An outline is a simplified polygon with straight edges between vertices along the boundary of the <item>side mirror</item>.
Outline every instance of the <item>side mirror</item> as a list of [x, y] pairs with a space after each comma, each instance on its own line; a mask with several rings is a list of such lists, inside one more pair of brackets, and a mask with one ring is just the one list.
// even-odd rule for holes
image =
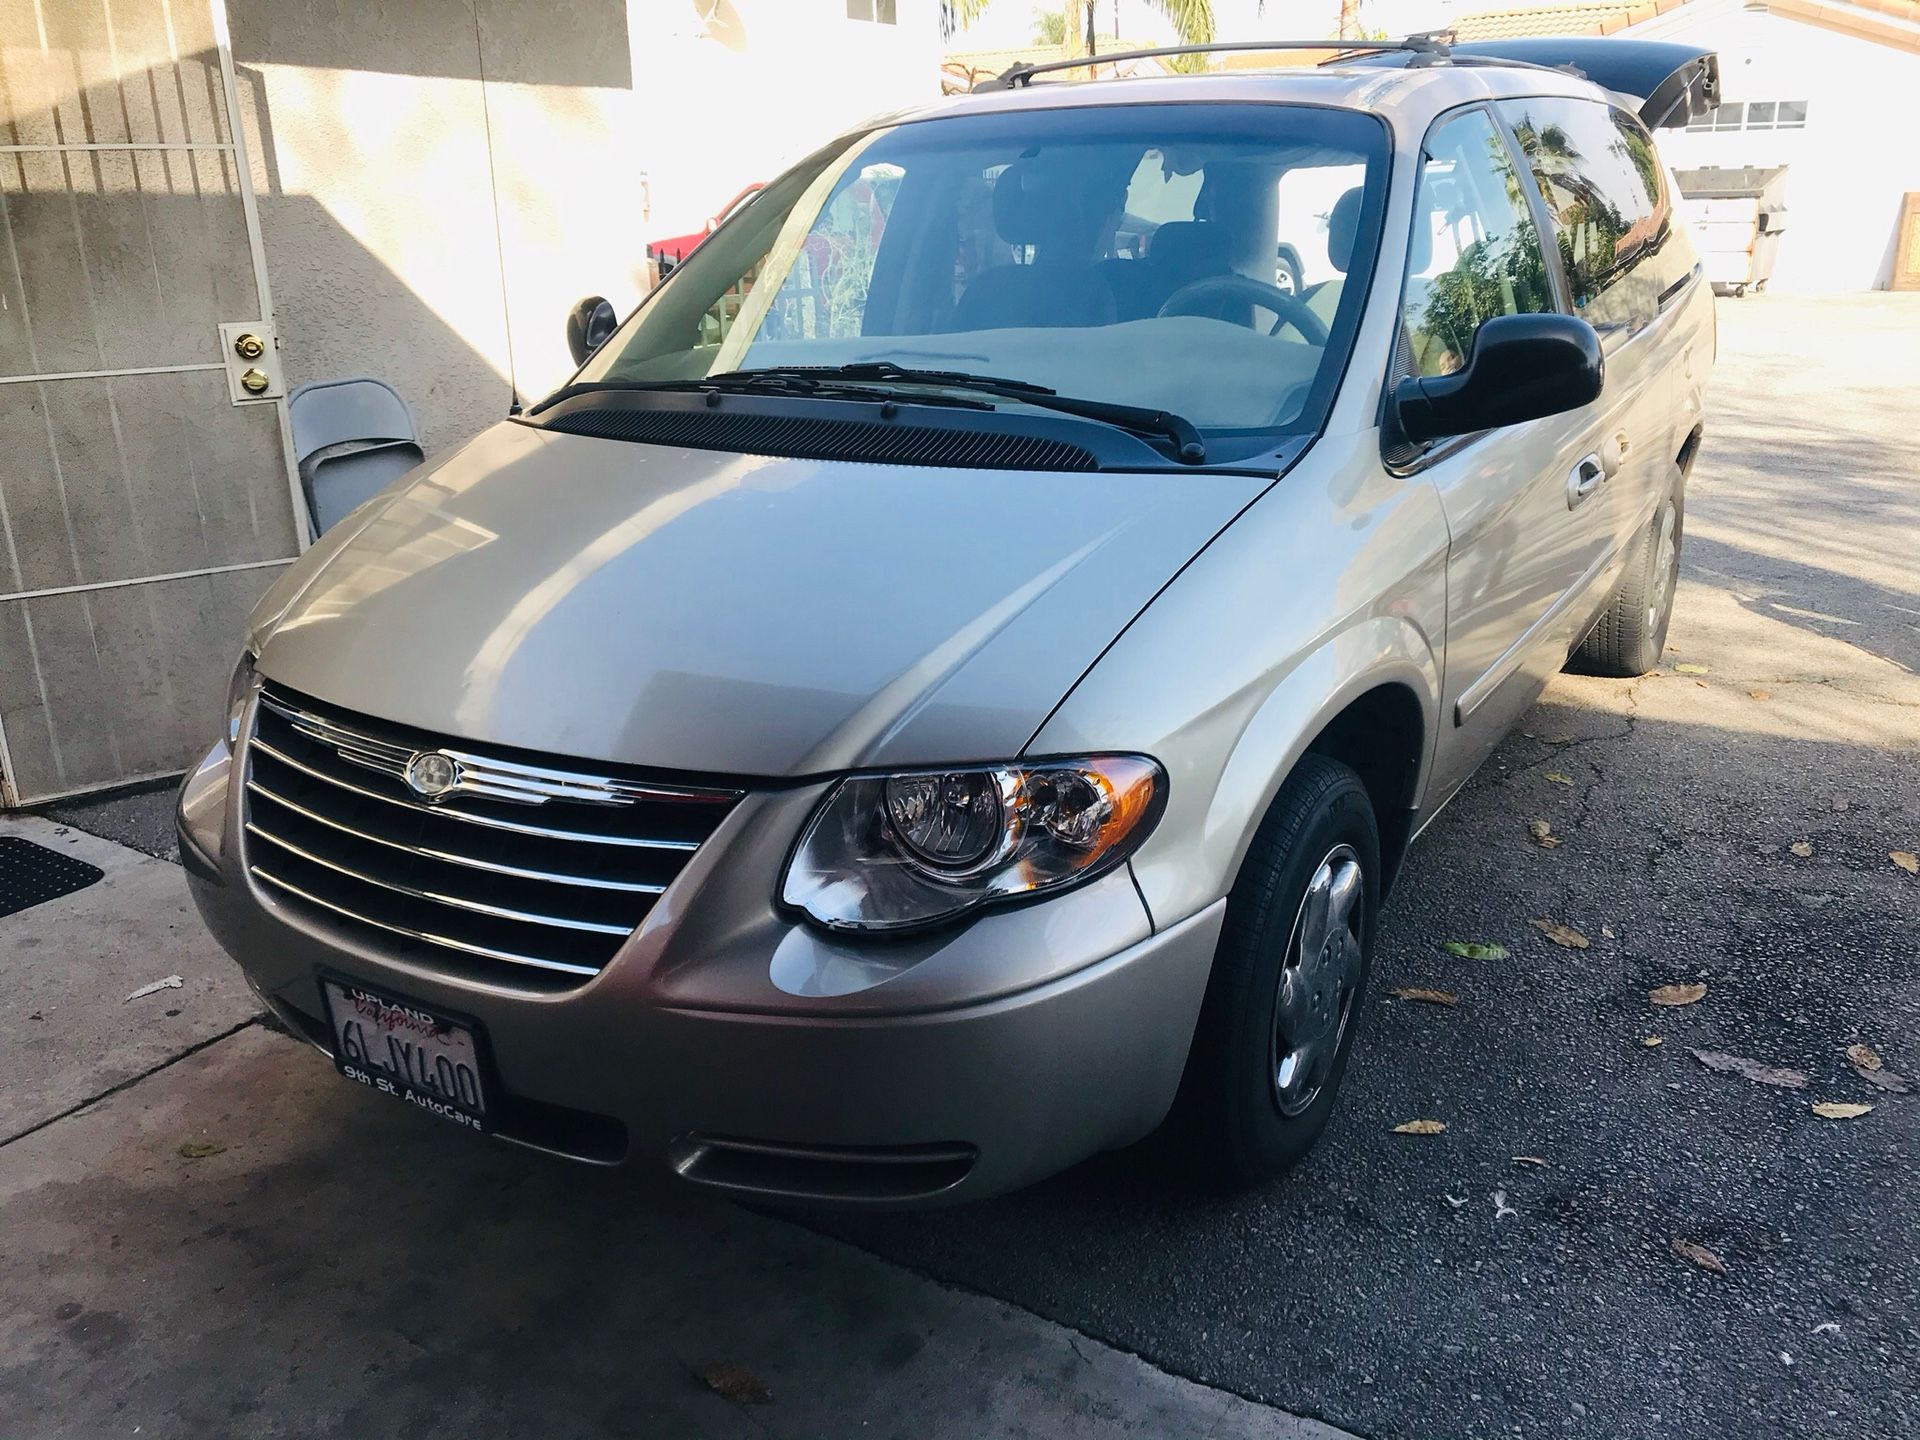
[[1451, 375], [1404, 378], [1392, 392], [1393, 415], [1403, 435], [1414, 442], [1472, 433], [1573, 410], [1589, 404], [1602, 393], [1605, 361], [1595, 329], [1581, 318], [1559, 314], [1520, 314], [1495, 317], [1480, 326], [1465, 365]]
[[566, 327], [568, 346], [576, 365], [581, 364], [610, 338], [618, 326], [618, 317], [609, 301], [599, 295], [582, 298], [574, 305], [567, 316]]

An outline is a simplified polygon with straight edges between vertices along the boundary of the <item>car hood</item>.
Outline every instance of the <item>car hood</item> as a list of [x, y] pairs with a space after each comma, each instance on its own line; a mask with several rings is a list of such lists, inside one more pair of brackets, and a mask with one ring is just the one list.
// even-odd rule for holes
[[897, 766], [1015, 756], [1088, 666], [1166, 582], [1271, 479], [1223, 474], [1045, 473], [827, 462], [664, 447], [562, 434], [506, 421], [421, 471], [332, 531], [270, 590], [253, 619], [260, 670], [272, 681], [351, 710], [462, 739], [574, 757], [720, 775], [798, 776], [872, 765]]

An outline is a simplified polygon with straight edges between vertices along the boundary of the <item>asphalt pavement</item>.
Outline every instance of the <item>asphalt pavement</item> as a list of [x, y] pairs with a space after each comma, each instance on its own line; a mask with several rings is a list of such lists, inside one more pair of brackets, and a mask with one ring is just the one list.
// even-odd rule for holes
[[[958, 1212], [812, 1222], [893, 1261], [1020, 1304], [1192, 1378], [1388, 1440], [1516, 1435], [1719, 1440], [1732, 1435], [1906, 1439], [1920, 1433], [1920, 1095], [1895, 1095], [1859, 1075], [1843, 1052], [1863, 1043], [1920, 1092], [1920, 880], [1888, 858], [1920, 844], [1920, 295], [1723, 301], [1709, 430], [1688, 494], [1682, 589], [1662, 673], [1633, 683], [1565, 676], [1418, 843], [1385, 917], [1368, 1016], [1332, 1130], [1302, 1169], [1270, 1189], [1229, 1199], [1197, 1195], [1145, 1152], [1105, 1157], [1031, 1191]], [[1765, 1084], [1702, 1064], [1694, 1049], [1805, 1073], [1803, 1089]], [[1650, 1004], [1654, 988], [1705, 983], [1705, 998], [1678, 1008]], [[1449, 991], [1455, 1007], [1391, 998], [1398, 986]], [[1555, 945], [1531, 921], [1574, 927], [1587, 948]], [[1874, 1105], [1857, 1119], [1822, 1119], [1816, 1102]], [[1461, 959], [1446, 942], [1499, 945], [1501, 959]], [[1709, 1251], [1724, 1275], [1676, 1255], [1675, 1241]], [[1445, 1123], [1432, 1137], [1392, 1133], [1412, 1118]], [[1534, 844], [1532, 820], [1546, 820], [1557, 847]]]
[[[35, 1092], [27, 1133], [0, 1150], [0, 1435], [194, 1434], [791, 1435], [1325, 1435], [1286, 1411], [1381, 1440], [1522, 1435], [1718, 1440], [1736, 1435], [1902, 1440], [1920, 1433], [1920, 985], [1920, 881], [1889, 857], [1920, 845], [1920, 295], [1725, 301], [1709, 435], [1691, 485], [1679, 610], [1662, 673], [1632, 683], [1565, 676], [1418, 844], [1386, 915], [1370, 1007], [1340, 1110], [1321, 1148], [1286, 1181], [1233, 1198], [1200, 1191], [1149, 1148], [1101, 1158], [1027, 1192], [963, 1210], [893, 1217], [753, 1215], [643, 1174], [610, 1176], [483, 1143], [337, 1082], [293, 1041], [232, 1020], [212, 962], [183, 946], [113, 954], [81, 998], [112, 1007], [148, 972], [182, 971], [184, 987], [136, 1003], [181, 1010], [179, 1059], [101, 1049], [74, 1084]], [[62, 808], [59, 820], [164, 854], [163, 800], [140, 795]], [[128, 860], [107, 881], [166, 928], [152, 867]], [[738, 1362], [767, 1397], [705, 1382], [713, 1361]], [[1704, 985], [1690, 1005], [1654, 1006], [1651, 991]], [[1393, 997], [1408, 986], [1449, 992], [1453, 1006]], [[1533, 921], [1577, 930], [1585, 949], [1555, 944]], [[1845, 1053], [1864, 1044], [1881, 1064], [1876, 1084]], [[94, 1021], [54, 1011], [84, 1049]], [[1437, 1135], [1394, 1134], [1415, 1118], [1445, 1124]], [[1813, 1105], [1873, 1106], [1832, 1120]]]

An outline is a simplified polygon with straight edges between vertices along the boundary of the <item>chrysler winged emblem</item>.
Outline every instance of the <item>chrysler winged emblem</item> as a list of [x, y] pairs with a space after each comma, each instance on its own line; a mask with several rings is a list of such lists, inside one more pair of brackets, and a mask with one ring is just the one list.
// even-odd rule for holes
[[461, 767], [453, 757], [442, 751], [416, 753], [408, 762], [404, 774], [407, 785], [417, 795], [429, 801], [443, 798], [458, 788], [462, 777]]

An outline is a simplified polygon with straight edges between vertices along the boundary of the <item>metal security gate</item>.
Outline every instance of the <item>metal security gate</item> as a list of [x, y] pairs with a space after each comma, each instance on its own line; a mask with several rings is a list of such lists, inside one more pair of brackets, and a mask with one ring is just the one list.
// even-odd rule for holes
[[0, 5], [0, 805], [22, 804], [180, 770], [213, 735], [245, 615], [261, 591], [307, 541], [290, 449], [244, 126], [234, 123], [238, 108], [223, 0], [5, 0]]

